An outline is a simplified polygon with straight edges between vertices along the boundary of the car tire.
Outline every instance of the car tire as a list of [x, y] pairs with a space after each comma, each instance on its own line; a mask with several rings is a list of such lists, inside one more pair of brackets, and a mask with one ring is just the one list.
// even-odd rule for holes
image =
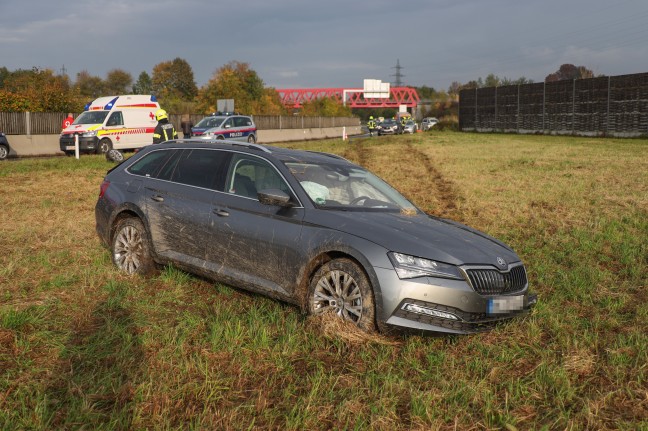
[[255, 144], [256, 142], [256, 140], [254, 135], [249, 135], [247, 141], [247, 142], [251, 144]]
[[96, 151], [97, 154], [102, 154], [104, 155], [113, 148], [112, 143], [109, 138], [104, 138], [99, 141]]
[[375, 305], [373, 291], [366, 275], [362, 268], [352, 260], [345, 258], [339, 258], [326, 263], [319, 268], [311, 279], [307, 301], [309, 314], [314, 315], [321, 314], [329, 310], [334, 312], [339, 316], [353, 323], [363, 330], [370, 332], [375, 332]]
[[112, 162], [116, 163], [120, 163], [124, 161], [124, 156], [122, 152], [118, 150], [114, 149], [111, 149], [105, 154], [106, 158], [106, 160]]
[[0, 143], [0, 160], [4, 160], [8, 157], [9, 153], [9, 148], [4, 145], [1, 145]]
[[221, 135], [220, 134], [217, 138], [217, 140], [224, 140], [225, 138]]
[[130, 275], [148, 275], [155, 272], [156, 266], [151, 254], [151, 248], [146, 229], [140, 219], [133, 217], [127, 217], [117, 222], [111, 244], [111, 252], [113, 262], [119, 270]]

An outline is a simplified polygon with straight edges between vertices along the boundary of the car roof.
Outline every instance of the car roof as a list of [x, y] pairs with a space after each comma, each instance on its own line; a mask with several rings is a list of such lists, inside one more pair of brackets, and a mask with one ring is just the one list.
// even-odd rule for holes
[[192, 148], [214, 148], [239, 151], [251, 154], [270, 156], [284, 162], [321, 163], [327, 163], [354, 164], [344, 158], [334, 154], [303, 150], [284, 148], [243, 142], [224, 140], [218, 140], [208, 141], [200, 139], [179, 139], [145, 147], [151, 151], [155, 149], [168, 148], [185, 148], [190, 144]]

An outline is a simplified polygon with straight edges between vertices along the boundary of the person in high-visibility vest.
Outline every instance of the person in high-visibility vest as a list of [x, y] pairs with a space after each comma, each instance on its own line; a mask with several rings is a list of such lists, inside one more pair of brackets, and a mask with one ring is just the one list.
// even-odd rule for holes
[[373, 116], [370, 116], [368, 121], [367, 125], [369, 132], [370, 136], [373, 136], [374, 131], [376, 127], [376, 121], [375, 121]]
[[400, 129], [400, 133], [403, 133], [405, 126], [406, 123], [408, 118], [406, 116], [402, 116], [400, 119], [400, 125], [401, 125]]
[[162, 109], [158, 109], [156, 112], [156, 118], [158, 122], [155, 128], [153, 136], [153, 144], [159, 144], [159, 143], [173, 139], [177, 139], [178, 135], [174, 128], [173, 124], [168, 121], [168, 115], [166, 111]]

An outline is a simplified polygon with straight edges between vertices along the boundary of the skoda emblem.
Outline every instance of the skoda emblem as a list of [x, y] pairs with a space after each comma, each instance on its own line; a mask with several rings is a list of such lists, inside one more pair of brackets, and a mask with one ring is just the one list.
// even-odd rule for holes
[[506, 265], [506, 261], [501, 257], [497, 257], [497, 262], [500, 266], [505, 267]]

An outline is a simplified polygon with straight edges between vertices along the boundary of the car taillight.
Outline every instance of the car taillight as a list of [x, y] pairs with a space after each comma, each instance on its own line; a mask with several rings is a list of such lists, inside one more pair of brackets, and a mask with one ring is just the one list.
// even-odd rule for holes
[[99, 198], [103, 197], [110, 184], [110, 182], [106, 180], [104, 180], [101, 185], [100, 188]]

